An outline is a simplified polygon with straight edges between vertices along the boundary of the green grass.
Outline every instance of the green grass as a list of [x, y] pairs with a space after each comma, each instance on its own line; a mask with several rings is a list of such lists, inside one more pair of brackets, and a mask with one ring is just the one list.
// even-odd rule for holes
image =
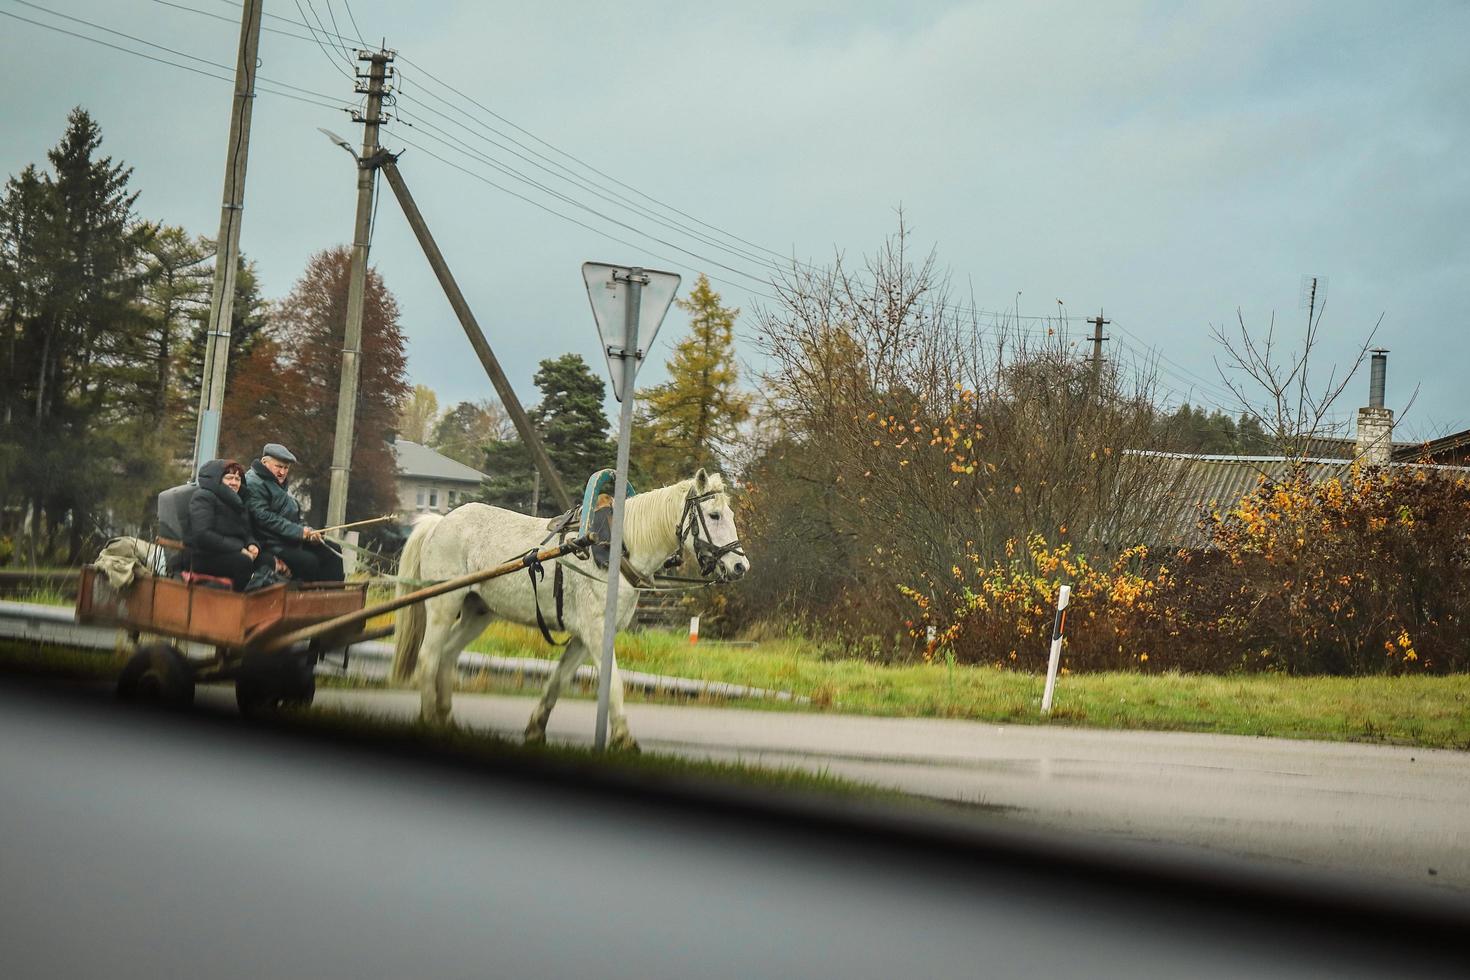
[[[619, 637], [617, 658], [624, 669], [783, 690], [810, 698], [810, 708], [772, 701], [740, 701], [740, 706], [784, 710], [827, 710], [866, 715], [952, 718], [998, 722], [1075, 725], [1098, 728], [1185, 731], [1343, 741], [1369, 741], [1470, 750], [1470, 674], [1441, 677], [1291, 677], [1274, 674], [1206, 675], [1117, 673], [1069, 674], [1059, 678], [1050, 722], [1039, 716], [1044, 675], [985, 667], [952, 666], [942, 663], [892, 666], [839, 657], [819, 645], [798, 639], [764, 641], [754, 647], [688, 642], [686, 635], [649, 631]], [[469, 648], [504, 656], [554, 657], [535, 630], [496, 623]], [[484, 678], [472, 686], [499, 690], [506, 682]]]
[[34, 643], [16, 640], [0, 640], [0, 668], [5, 674], [35, 677], [44, 677], [83, 682], [108, 682], [114, 680], [125, 662], [125, 657], [119, 654]]
[[26, 603], [55, 606], [75, 606], [76, 602], [75, 590], [69, 591], [54, 587], [34, 587], [19, 591], [12, 596], [5, 596], [6, 600]]
[[[1470, 750], [1470, 674], [1441, 677], [1289, 677], [1275, 674], [1205, 675], [1111, 673], [1063, 675], [1059, 680], [1051, 719], [1041, 719], [1039, 708], [1044, 679], [1040, 674], [942, 664], [887, 665], [842, 657], [816, 643], [795, 638], [764, 641], [753, 647], [704, 642], [691, 646], [686, 635], [651, 631], [620, 636], [617, 653], [623, 669], [787, 691], [810, 699], [809, 705], [757, 700], [739, 700], [738, 706], [771, 710], [808, 710], [884, 716], [951, 718], [995, 722], [1072, 725], [1097, 728], [1201, 732], [1340, 741], [1363, 741]], [[469, 649], [503, 656], [551, 659], [560, 654], [546, 646], [534, 629], [495, 623]], [[66, 671], [90, 678], [118, 669], [117, 658], [75, 653], [61, 655]], [[483, 675], [466, 680], [464, 690], [507, 691], [539, 686], [540, 680]], [[27, 669], [40, 670], [45, 657], [32, 654], [21, 660]], [[631, 692], [629, 700], [673, 700]], [[0, 646], [0, 660], [12, 656], [7, 647]], [[369, 686], [348, 678], [341, 683]]]

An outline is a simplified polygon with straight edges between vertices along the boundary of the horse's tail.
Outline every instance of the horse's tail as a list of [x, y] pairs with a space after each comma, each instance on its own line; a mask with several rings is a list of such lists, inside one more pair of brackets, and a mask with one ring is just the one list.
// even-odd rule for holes
[[[422, 602], [407, 606], [397, 612], [395, 622], [395, 647], [390, 676], [393, 682], [407, 683], [412, 677], [417, 664], [419, 651], [426, 630], [426, 614]], [[400, 556], [396, 594], [401, 596], [417, 588], [411, 581], [418, 578], [421, 572], [423, 544], [442, 517], [430, 514], [418, 518]]]

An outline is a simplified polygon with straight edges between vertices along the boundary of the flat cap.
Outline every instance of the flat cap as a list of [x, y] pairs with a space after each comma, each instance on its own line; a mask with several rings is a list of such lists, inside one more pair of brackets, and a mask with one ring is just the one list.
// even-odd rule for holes
[[268, 443], [263, 447], [262, 456], [269, 456], [288, 463], [296, 463], [297, 459], [287, 448], [280, 444], [276, 443]]

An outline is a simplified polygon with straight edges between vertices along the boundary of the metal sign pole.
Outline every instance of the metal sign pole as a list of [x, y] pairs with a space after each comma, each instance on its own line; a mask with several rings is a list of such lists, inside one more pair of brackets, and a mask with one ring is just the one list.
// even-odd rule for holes
[[628, 284], [623, 349], [617, 353], [609, 346], [607, 353], [622, 360], [624, 396], [621, 403], [607, 589], [599, 680], [594, 748], [601, 750], [606, 748], [611, 679], [617, 626], [618, 593], [622, 576], [618, 570], [622, 554], [623, 524], [629, 463], [636, 374], [639, 366], [637, 348], [642, 286], [648, 281], [641, 268], [631, 268], [625, 278], [614, 275]]

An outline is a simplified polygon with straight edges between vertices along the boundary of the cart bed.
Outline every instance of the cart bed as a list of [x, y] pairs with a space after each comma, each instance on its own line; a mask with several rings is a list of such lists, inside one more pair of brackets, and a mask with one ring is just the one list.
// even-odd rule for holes
[[279, 584], [243, 594], [201, 585], [191, 586], [178, 579], [142, 576], [122, 592], [113, 588], [106, 575], [92, 565], [82, 569], [76, 611], [78, 623], [108, 625], [230, 648], [245, 648], [274, 636], [364, 608], [367, 586], [361, 583], [323, 583], [289, 587]]

